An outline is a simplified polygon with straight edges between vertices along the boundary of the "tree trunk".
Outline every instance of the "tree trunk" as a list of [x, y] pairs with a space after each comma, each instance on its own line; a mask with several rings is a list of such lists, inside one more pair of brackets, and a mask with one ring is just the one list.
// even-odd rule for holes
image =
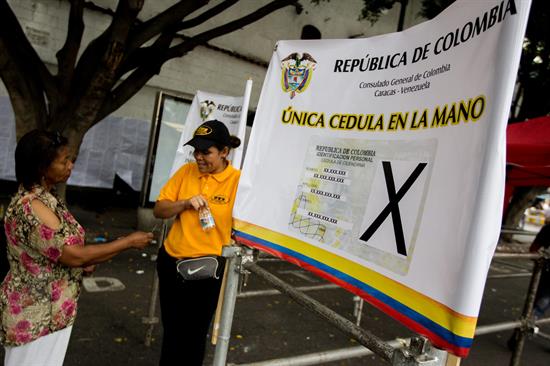
[[503, 223], [505, 227], [517, 227], [524, 212], [526, 208], [528, 208], [530, 203], [539, 195], [545, 193], [547, 188], [545, 187], [518, 187], [514, 192], [512, 199], [508, 207], [508, 209], [505, 215]]
[[[188, 37], [177, 32], [201, 25], [231, 7], [238, 0], [225, 0], [197, 14], [197, 11], [208, 4], [208, 0], [178, 1], [158, 14], [144, 21], [137, 19], [145, 0], [118, 0], [115, 12], [110, 10], [111, 21], [108, 27], [82, 50], [84, 7], [98, 8], [93, 2], [82, 0], [71, 0], [66, 40], [63, 46], [56, 55], [58, 63], [58, 73], [53, 76], [29, 41], [14, 12], [5, 0], [0, 0], [0, 76], [9, 94], [15, 118], [17, 140], [30, 131], [37, 128], [58, 131], [68, 138], [71, 151], [77, 156], [85, 133], [97, 123], [116, 110], [135, 94], [155, 75], [159, 73], [163, 64], [170, 59], [182, 56], [212, 39], [235, 31], [264, 17], [281, 8], [292, 5], [299, 9], [298, 0], [273, 0], [246, 15]], [[177, 37], [179, 42], [172, 42]]]
[[[530, 203], [539, 195], [546, 192], [547, 188], [545, 187], [517, 187], [513, 195], [503, 220], [503, 227], [510, 228], [518, 228], [521, 219], [524, 213], [525, 209], [529, 207]], [[501, 238], [505, 241], [511, 241], [512, 235], [508, 234], [504, 234]]]

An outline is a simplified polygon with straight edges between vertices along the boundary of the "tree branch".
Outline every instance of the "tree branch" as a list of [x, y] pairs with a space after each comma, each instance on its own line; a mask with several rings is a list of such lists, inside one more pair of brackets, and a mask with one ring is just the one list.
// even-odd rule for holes
[[[17, 79], [23, 79], [16, 83], [20, 86], [26, 83], [27, 87], [20, 89], [21, 94], [19, 98], [25, 98], [28, 103], [38, 102], [37, 97], [43, 101], [40, 104], [45, 107], [42, 113], [47, 117], [43, 92], [49, 101], [54, 102], [59, 99], [59, 94], [53, 77], [29, 42], [18, 21], [10, 7], [5, 0], [0, 0], [0, 38], [3, 43], [3, 47], [2, 55], [18, 65], [12, 71], [17, 73], [8, 77], [12, 83]], [[8, 76], [4, 74], [3, 79]], [[38, 119], [42, 120], [43, 116]]]
[[128, 51], [131, 52], [158, 35], [177, 24], [187, 16], [208, 3], [208, 0], [187, 0], [185, 1], [180, 1], [154, 17], [140, 24], [135, 30], [128, 45]]
[[[182, 56], [197, 46], [221, 35], [226, 34], [250, 24], [279, 9], [289, 5], [297, 5], [297, 0], [276, 0], [248, 15], [211, 30], [185, 40], [180, 44], [168, 49], [164, 52], [158, 52], [154, 54], [154, 59], [147, 59], [148, 62], [137, 68], [123, 81], [114, 89], [109, 99], [105, 102], [97, 116], [97, 122], [121, 106], [145, 85], [150, 78], [159, 73], [163, 64], [170, 59]], [[172, 33], [172, 38], [176, 35]]]
[[129, 32], [141, 8], [133, 9], [128, 6], [128, 0], [119, 1], [118, 7], [112, 17], [112, 22], [106, 30], [89, 44], [84, 51], [78, 62], [75, 72], [73, 87], [71, 93], [80, 97], [85, 91], [78, 88], [87, 85], [91, 82], [107, 60], [109, 50], [113, 48], [111, 43], [116, 42], [123, 44], [126, 40]]
[[183, 22], [179, 23], [175, 30], [175, 31], [179, 31], [184, 29], [188, 29], [199, 25], [226, 10], [233, 5], [239, 1], [237, 0], [226, 0], [221, 3], [215, 6], [194, 18]]
[[0, 75], [8, 92], [15, 117], [17, 138], [18, 140], [26, 133], [36, 128], [46, 128], [47, 124], [46, 122], [47, 118], [46, 107], [44, 97], [41, 88], [36, 88], [36, 85], [29, 80], [19, 76], [25, 72], [22, 69], [22, 64], [13, 59], [6, 51], [4, 40], [0, 37]]
[[41, 93], [42, 89], [35, 88], [27, 78], [20, 77], [25, 73], [20, 63], [10, 55], [7, 49], [3, 38], [0, 38], [0, 76], [8, 92], [16, 120], [17, 132], [18, 139], [25, 133], [39, 127], [45, 128], [47, 115], [44, 98]]
[[[74, 85], [76, 85], [70, 104], [61, 117], [57, 119], [58, 129], [63, 130], [75, 118], [82, 123], [85, 131], [91, 126], [107, 95], [116, 81], [117, 71], [125, 55], [125, 46], [128, 36], [137, 16], [143, 5], [143, 0], [120, 0], [109, 28], [91, 43], [82, 56], [77, 66]], [[84, 88], [79, 90], [79, 86]]]
[[192, 37], [178, 45], [171, 48], [167, 53], [163, 62], [173, 58], [180, 57], [182, 56], [197, 46], [219, 36], [230, 33], [252, 23], [281, 8], [291, 5], [296, 5], [299, 0], [275, 0], [245, 16]]
[[94, 124], [100, 121], [111, 113], [119, 108], [134, 95], [145, 86], [148, 81], [155, 75], [159, 73], [162, 66], [162, 62], [156, 61], [140, 67], [135, 70], [113, 90], [109, 98], [106, 98], [100, 110], [95, 119]]
[[71, 3], [66, 40], [63, 46], [56, 55], [58, 62], [58, 73], [56, 78], [61, 90], [68, 90], [71, 83], [74, 71], [76, 65], [76, 61], [81, 42], [84, 29], [83, 14], [84, 4], [84, 0], [70, 0]]
[[164, 54], [169, 48], [176, 34], [175, 32], [167, 32], [160, 35], [151, 46], [139, 48], [127, 56], [119, 68], [117, 75], [117, 79], [118, 79], [128, 72], [142, 66], [152, 62], [162, 54]]

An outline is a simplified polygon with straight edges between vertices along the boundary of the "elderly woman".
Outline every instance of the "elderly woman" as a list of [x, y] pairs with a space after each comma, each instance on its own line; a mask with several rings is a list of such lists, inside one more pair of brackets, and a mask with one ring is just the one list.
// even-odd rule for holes
[[1, 316], [0, 339], [5, 348], [5, 365], [62, 365], [76, 314], [83, 270], [104, 261], [129, 248], [142, 248], [149, 244], [153, 237], [151, 233], [137, 232], [109, 243], [97, 245], [85, 245], [84, 230], [70, 213], [64, 203], [56, 196], [54, 185], [68, 181], [73, 165], [66, 139], [58, 133], [35, 130], [23, 136], [16, 147], [15, 156], [16, 177], [20, 186], [7, 209], [4, 219], [4, 223], [7, 240], [7, 253], [10, 269], [0, 288], [0, 308]]
[[[180, 364], [189, 366], [202, 365], [204, 355], [207, 332], [216, 306], [221, 284], [221, 274], [223, 269], [222, 246], [230, 243], [232, 226], [232, 211], [240, 175], [240, 171], [232, 167], [227, 158], [231, 148], [240, 146], [240, 139], [230, 135], [226, 126], [221, 121], [213, 120], [204, 123], [197, 128], [192, 139], [185, 144], [194, 147], [194, 157], [197, 162], [184, 165], [174, 174], [162, 189], [154, 208], [154, 215], [159, 218], [177, 217], [158, 255], [157, 265], [162, 322], [164, 328], [160, 365]], [[208, 272], [208, 263], [213, 262], [213, 257], [217, 261], [218, 269], [216, 273]], [[180, 265], [184, 259], [192, 259], [187, 262], [195, 265], [186, 269]], [[200, 279], [181, 278], [180, 273], [188, 277], [198, 276]], [[202, 262], [197, 262], [205, 256], [210, 257]]]

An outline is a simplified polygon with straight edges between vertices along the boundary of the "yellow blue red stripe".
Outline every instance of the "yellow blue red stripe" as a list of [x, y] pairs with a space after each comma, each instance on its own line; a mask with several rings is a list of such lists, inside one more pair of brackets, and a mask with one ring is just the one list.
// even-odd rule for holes
[[418, 333], [426, 336], [436, 346], [447, 350], [461, 357], [465, 357], [468, 353], [471, 346], [477, 318], [460, 314], [444, 305], [397, 282], [380, 274], [335, 254], [299, 240], [240, 220], [235, 220], [235, 231], [238, 241], [271, 253], [311, 271], [329, 280], [358, 295]]

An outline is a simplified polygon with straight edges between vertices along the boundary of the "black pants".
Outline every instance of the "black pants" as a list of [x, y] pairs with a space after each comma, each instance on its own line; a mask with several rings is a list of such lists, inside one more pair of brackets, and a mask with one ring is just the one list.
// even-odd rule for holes
[[209, 279], [183, 282], [176, 269], [176, 259], [168, 255], [163, 246], [159, 251], [157, 262], [157, 269], [159, 280], [159, 293], [163, 331], [163, 336], [160, 362], [161, 366], [173, 365], [198, 366], [202, 365], [205, 351], [207, 335], [212, 318], [216, 308], [221, 285], [221, 279]]

